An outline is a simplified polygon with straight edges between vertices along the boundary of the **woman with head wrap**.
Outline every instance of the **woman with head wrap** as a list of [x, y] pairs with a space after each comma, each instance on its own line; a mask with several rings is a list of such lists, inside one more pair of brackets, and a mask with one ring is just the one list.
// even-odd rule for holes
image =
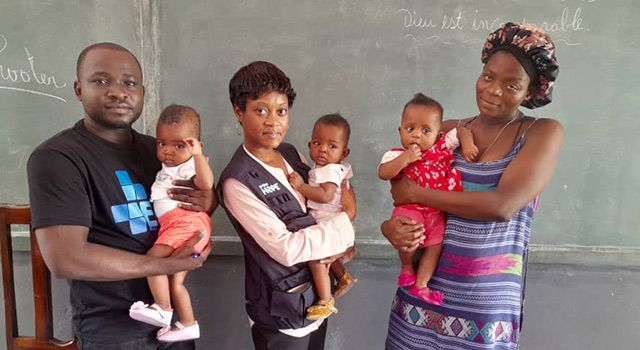
[[[522, 306], [524, 298], [524, 270], [532, 218], [538, 202], [538, 196], [549, 182], [555, 169], [564, 136], [563, 128], [556, 120], [526, 117], [518, 107], [537, 108], [550, 103], [553, 83], [559, 71], [551, 38], [539, 28], [528, 24], [507, 23], [488, 37], [482, 51], [483, 69], [476, 83], [476, 98], [479, 114], [471, 118], [445, 121], [442, 128], [445, 132], [457, 126], [466, 126], [472, 133], [479, 152], [476, 162], [467, 162], [460, 154], [456, 154], [453, 166], [462, 173], [463, 192], [450, 192], [425, 189], [403, 177], [391, 185], [395, 205], [417, 203], [448, 212], [443, 251], [436, 271], [428, 287], [445, 295], [441, 307], [428, 304], [412, 296], [403, 288], [398, 289], [392, 304], [386, 349], [516, 349], [522, 322]], [[409, 219], [399, 217], [383, 222], [381, 230], [396, 249], [415, 250], [422, 238], [422, 227]]]

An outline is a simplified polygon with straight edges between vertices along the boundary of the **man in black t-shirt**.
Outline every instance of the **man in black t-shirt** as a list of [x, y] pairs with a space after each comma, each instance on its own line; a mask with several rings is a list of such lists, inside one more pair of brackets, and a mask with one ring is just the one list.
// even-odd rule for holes
[[[141, 114], [144, 97], [141, 68], [136, 58], [127, 50], [115, 44], [101, 43], [86, 48], [79, 56], [74, 90], [84, 109], [84, 118], [68, 129], [47, 140], [32, 153], [27, 166], [33, 226], [46, 264], [57, 277], [70, 279], [73, 316], [73, 331], [81, 349], [103, 350], [112, 349], [194, 349], [194, 342], [163, 344], [154, 339], [157, 328], [129, 319], [128, 307], [137, 300], [154, 302], [144, 277], [161, 274], [171, 274], [200, 267], [211, 250], [208, 246], [199, 258], [193, 248], [200, 238], [196, 236], [168, 258], [161, 259], [144, 255], [157, 238], [158, 223], [149, 200], [150, 187], [160, 166], [156, 156], [155, 139], [135, 132], [131, 126]], [[185, 208], [212, 213], [217, 205], [212, 192], [173, 188], [171, 197], [188, 204]]]

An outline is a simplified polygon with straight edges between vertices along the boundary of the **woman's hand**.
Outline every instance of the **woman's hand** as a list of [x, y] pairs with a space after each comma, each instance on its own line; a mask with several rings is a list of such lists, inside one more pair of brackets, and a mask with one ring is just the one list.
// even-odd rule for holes
[[169, 189], [168, 192], [170, 198], [180, 202], [179, 206], [184, 209], [194, 211], [202, 211], [206, 212], [210, 215], [214, 212], [218, 205], [213, 189], [209, 190], [200, 190], [196, 189], [193, 180], [174, 180], [172, 184], [179, 187]]
[[420, 243], [422, 243], [424, 239], [424, 228], [422, 224], [403, 216], [395, 216], [381, 224], [381, 230], [383, 234], [397, 250], [407, 252], [415, 251]]
[[342, 181], [341, 186], [342, 193], [341, 198], [343, 207], [343, 211], [348, 215], [349, 219], [353, 222], [355, 219], [357, 211], [355, 194], [353, 186], [350, 186], [346, 179]]
[[395, 179], [390, 181], [391, 185], [391, 191], [390, 191], [394, 201], [394, 206], [397, 206], [409, 204], [414, 204], [415, 200], [412, 195], [417, 191], [422, 191], [425, 189], [421, 187], [415, 182], [409, 179], [403, 175], [399, 179]]
[[320, 263], [329, 265], [338, 259], [342, 259], [342, 262], [345, 263], [351, 260], [355, 254], [355, 245], [353, 245], [343, 252], [324, 258], [319, 260]]
[[340, 259], [342, 263], [347, 263], [353, 259], [356, 253], [356, 250], [355, 241], [353, 245], [348, 248], [347, 249], [344, 254]]

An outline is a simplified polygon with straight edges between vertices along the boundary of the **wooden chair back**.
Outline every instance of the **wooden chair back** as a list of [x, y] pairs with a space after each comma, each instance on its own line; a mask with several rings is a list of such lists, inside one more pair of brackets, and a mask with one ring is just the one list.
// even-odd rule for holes
[[[31, 218], [29, 205], [12, 205], [0, 204], [0, 243], [2, 267], [5, 320], [7, 350], [37, 349], [41, 350], [60, 349], [78, 349], [75, 341], [61, 341], [54, 338], [53, 329], [51, 283], [50, 271], [45, 264], [38, 246], [35, 234], [30, 225]], [[20, 336], [18, 330], [13, 264], [11, 225], [21, 225], [29, 225], [32, 269], [35, 319], [35, 336]]]

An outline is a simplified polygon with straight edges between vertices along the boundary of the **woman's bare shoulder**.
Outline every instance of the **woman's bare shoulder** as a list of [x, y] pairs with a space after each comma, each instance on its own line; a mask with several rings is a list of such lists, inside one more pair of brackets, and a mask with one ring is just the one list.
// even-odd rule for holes
[[468, 117], [470, 118], [460, 119], [450, 119], [442, 122], [441, 131], [446, 132], [447, 132], [459, 126], [463, 126], [465, 125], [473, 119], [473, 117]]
[[532, 119], [531, 124], [527, 127], [528, 129], [525, 136], [525, 143], [529, 141], [535, 143], [543, 142], [547, 143], [551, 141], [559, 142], [561, 144], [564, 137], [564, 129], [561, 123], [554, 119], [548, 118]]
[[531, 134], [531, 136], [541, 136], [547, 134], [551, 135], [562, 134], [564, 133], [564, 129], [561, 123], [555, 119], [547, 118], [540, 118], [536, 120], [532, 120], [530, 129], [527, 133], [528, 135]]

